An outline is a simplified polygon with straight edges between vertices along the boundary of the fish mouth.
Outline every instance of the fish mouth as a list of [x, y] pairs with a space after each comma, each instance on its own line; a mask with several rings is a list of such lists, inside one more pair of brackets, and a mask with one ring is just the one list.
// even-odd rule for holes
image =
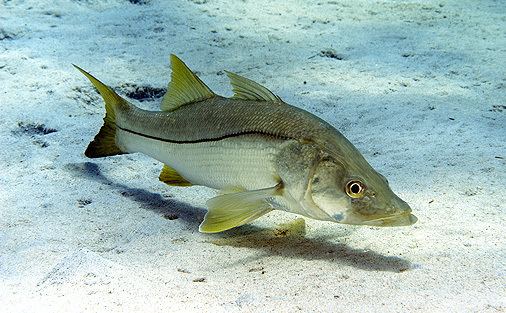
[[387, 216], [376, 218], [365, 219], [364, 216], [353, 215], [349, 216], [344, 220], [339, 222], [345, 224], [358, 225], [363, 225], [379, 227], [387, 227], [408, 226], [412, 225], [417, 222], [418, 218], [409, 211], [406, 211], [399, 214]]
[[417, 222], [417, 217], [409, 212], [405, 212], [397, 215], [390, 216], [374, 219], [368, 220], [364, 220], [361, 224], [370, 226], [385, 227], [409, 226]]

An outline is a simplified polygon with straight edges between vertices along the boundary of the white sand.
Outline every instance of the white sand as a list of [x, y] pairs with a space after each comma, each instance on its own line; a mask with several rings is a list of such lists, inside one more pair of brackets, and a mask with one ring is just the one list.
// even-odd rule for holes
[[[0, 165], [0, 311], [5, 312], [184, 312], [505, 312], [506, 122], [506, 6], [503, 1], [280, 1], [276, 6], [269, 1], [145, 1], [140, 5], [121, 0], [29, 1], [0, 1]], [[144, 156], [132, 155], [90, 160], [82, 153], [102, 123], [103, 103], [89, 83], [70, 65], [75, 62], [124, 94], [146, 86], [165, 88], [169, 78], [168, 53], [178, 54], [217, 93], [232, 95], [222, 69], [234, 71], [263, 83], [287, 101], [321, 116], [343, 132], [389, 180], [394, 190], [411, 205], [420, 222], [411, 227], [393, 228], [357, 227], [307, 220], [307, 229], [283, 233], [280, 225], [298, 217], [276, 211], [250, 225], [218, 235], [199, 234], [198, 226], [205, 212], [205, 202], [214, 192], [203, 187], [175, 188], [162, 185], [157, 178], [162, 165]], [[320, 56], [320, 50], [335, 49], [336, 58]], [[156, 110], [159, 99], [138, 104]], [[48, 134], [38, 123], [57, 131]]]

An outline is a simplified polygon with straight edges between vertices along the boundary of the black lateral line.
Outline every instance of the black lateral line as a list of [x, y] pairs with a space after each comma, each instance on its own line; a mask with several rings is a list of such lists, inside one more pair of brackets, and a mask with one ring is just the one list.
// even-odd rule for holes
[[207, 138], [192, 140], [175, 140], [157, 137], [141, 133], [128, 129], [120, 127], [116, 125], [119, 129], [127, 132], [147, 138], [156, 140], [164, 142], [179, 144], [191, 144], [196, 143], [211, 142], [223, 140], [228, 138], [237, 137], [245, 135], [256, 135], [254, 134], [261, 135], [270, 136], [275, 138], [286, 139], [290, 139], [289, 137], [281, 136], [259, 131], [245, 131], [233, 134], [225, 135], [219, 137], [213, 138]]

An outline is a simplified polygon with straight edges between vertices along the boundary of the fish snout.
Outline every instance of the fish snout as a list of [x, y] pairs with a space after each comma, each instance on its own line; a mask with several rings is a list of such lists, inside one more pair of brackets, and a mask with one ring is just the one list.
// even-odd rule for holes
[[399, 212], [396, 214], [408, 214], [412, 212], [412, 210], [408, 203], [398, 197], [397, 196], [393, 202], [392, 201], [391, 207], [393, 212]]
[[411, 214], [412, 210], [408, 203], [401, 199], [397, 197], [396, 198], [391, 205], [390, 212], [396, 212], [391, 215], [386, 217], [371, 221], [380, 224], [376, 226], [408, 226], [416, 223], [418, 219], [415, 215]]
[[364, 221], [363, 224], [371, 226], [387, 227], [404, 226], [408, 226], [413, 224], [417, 222], [417, 217], [411, 214], [412, 210], [410, 206], [404, 201], [397, 197], [384, 209], [384, 215], [379, 217], [372, 218]]

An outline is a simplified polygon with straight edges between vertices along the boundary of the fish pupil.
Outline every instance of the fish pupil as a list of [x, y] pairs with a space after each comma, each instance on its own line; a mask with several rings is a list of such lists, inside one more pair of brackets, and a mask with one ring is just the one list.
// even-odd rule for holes
[[351, 185], [350, 190], [352, 193], [357, 194], [360, 192], [361, 188], [359, 184], [355, 183]]

